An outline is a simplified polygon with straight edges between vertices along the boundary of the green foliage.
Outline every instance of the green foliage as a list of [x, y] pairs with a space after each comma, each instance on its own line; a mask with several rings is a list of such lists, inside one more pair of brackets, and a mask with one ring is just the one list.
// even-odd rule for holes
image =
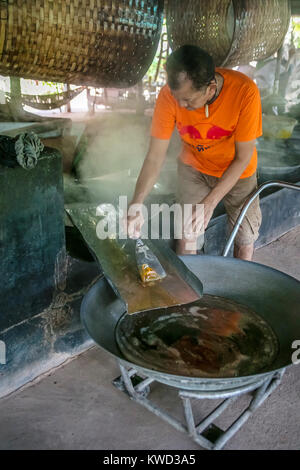
[[293, 34], [294, 44], [296, 48], [300, 48], [300, 17], [299, 19], [297, 18], [298, 19], [293, 19], [292, 23], [293, 27]]
[[47, 81], [42, 81], [42, 85], [50, 87], [51, 91], [53, 88], [53, 93], [56, 94], [61, 93], [59, 92], [63, 91], [63, 84], [55, 82]]
[[22, 93], [27, 94], [53, 94], [55, 95], [63, 91], [64, 87], [64, 83], [59, 83], [48, 81], [41, 81], [26, 79], [21, 79], [22, 89]]

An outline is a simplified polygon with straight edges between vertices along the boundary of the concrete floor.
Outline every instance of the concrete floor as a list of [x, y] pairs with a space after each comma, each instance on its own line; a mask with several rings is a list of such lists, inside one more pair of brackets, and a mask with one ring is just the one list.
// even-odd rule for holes
[[[129, 400], [127, 396], [113, 387], [110, 383], [119, 373], [115, 362], [109, 355], [94, 347], [63, 366], [6, 398], [0, 399], [0, 449], [98, 449], [123, 450], [128, 449], [163, 450], [195, 450], [200, 448], [186, 435], [181, 433], [139, 405]], [[288, 369], [281, 384], [233, 438], [226, 444], [225, 449], [267, 449], [300, 450], [300, 365]], [[273, 243], [255, 252], [255, 261], [271, 266], [300, 279], [300, 226]], [[161, 406], [177, 417], [182, 417], [181, 405], [174, 389], [156, 383], [150, 396]], [[242, 397], [217, 420], [216, 424], [223, 428], [232, 423], [237, 415], [249, 403], [249, 397]], [[216, 405], [216, 402], [203, 401], [194, 403], [196, 417], [200, 418]]]

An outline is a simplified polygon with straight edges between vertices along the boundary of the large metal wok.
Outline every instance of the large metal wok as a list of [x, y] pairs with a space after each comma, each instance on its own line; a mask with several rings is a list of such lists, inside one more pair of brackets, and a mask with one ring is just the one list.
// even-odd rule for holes
[[124, 305], [116, 295], [104, 277], [95, 284], [84, 297], [81, 309], [81, 319], [89, 334], [98, 345], [115, 357], [117, 361], [127, 369], [132, 368], [143, 376], [182, 390], [213, 391], [229, 391], [260, 382], [291, 365], [293, 352], [292, 345], [294, 341], [300, 339], [300, 282], [293, 278], [277, 270], [259, 264], [226, 257], [242, 220], [249, 206], [257, 195], [264, 189], [270, 186], [286, 187], [292, 189], [300, 190], [300, 186], [279, 182], [269, 182], [261, 186], [246, 203], [237, 222], [224, 251], [224, 257], [214, 256], [198, 256], [192, 255], [180, 257], [193, 273], [200, 278], [204, 287], [204, 293], [224, 297], [242, 304], [250, 308], [263, 318], [273, 330], [277, 337], [279, 344], [279, 352], [273, 363], [268, 367], [253, 375], [225, 378], [208, 378], [179, 376], [142, 367], [127, 361], [119, 350], [115, 338], [115, 329], [119, 320], [124, 314]]

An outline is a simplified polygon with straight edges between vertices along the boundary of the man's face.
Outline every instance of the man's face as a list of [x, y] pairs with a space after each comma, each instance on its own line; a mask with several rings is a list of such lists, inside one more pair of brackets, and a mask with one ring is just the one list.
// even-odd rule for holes
[[201, 90], [196, 90], [193, 86], [193, 82], [189, 79], [185, 79], [182, 83], [179, 89], [175, 90], [171, 90], [172, 96], [176, 99], [180, 106], [185, 108], [189, 110], [193, 110], [204, 107], [207, 102], [213, 97], [217, 86], [213, 83], [207, 86], [202, 88]]

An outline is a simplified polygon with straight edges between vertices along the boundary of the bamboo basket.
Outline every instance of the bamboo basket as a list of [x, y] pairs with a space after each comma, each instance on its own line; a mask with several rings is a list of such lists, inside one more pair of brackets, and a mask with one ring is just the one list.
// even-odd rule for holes
[[182, 2], [175, 0], [168, 0], [167, 11], [167, 20], [168, 38], [173, 50], [184, 44], [192, 44], [197, 45], [211, 54], [217, 66], [224, 66], [229, 67], [246, 64], [255, 60], [261, 60], [268, 57], [278, 50], [282, 43], [288, 29], [291, 12], [289, 0], [208, 0], [189, 0]]
[[160, 38], [163, 15], [163, 0], [0, 0], [0, 74], [19, 77], [91, 86], [129, 87], [137, 83], [145, 74], [153, 60]]
[[223, 63], [231, 48], [234, 24], [234, 13], [231, 7], [231, 0], [211, 0], [208, 2], [204, 0], [187, 0], [183, 2], [179, 2], [175, 0], [168, 0], [167, 7], [167, 24], [168, 38], [171, 48], [174, 50], [182, 45], [187, 44], [197, 45], [211, 54], [214, 59], [216, 64], [219, 65]]

